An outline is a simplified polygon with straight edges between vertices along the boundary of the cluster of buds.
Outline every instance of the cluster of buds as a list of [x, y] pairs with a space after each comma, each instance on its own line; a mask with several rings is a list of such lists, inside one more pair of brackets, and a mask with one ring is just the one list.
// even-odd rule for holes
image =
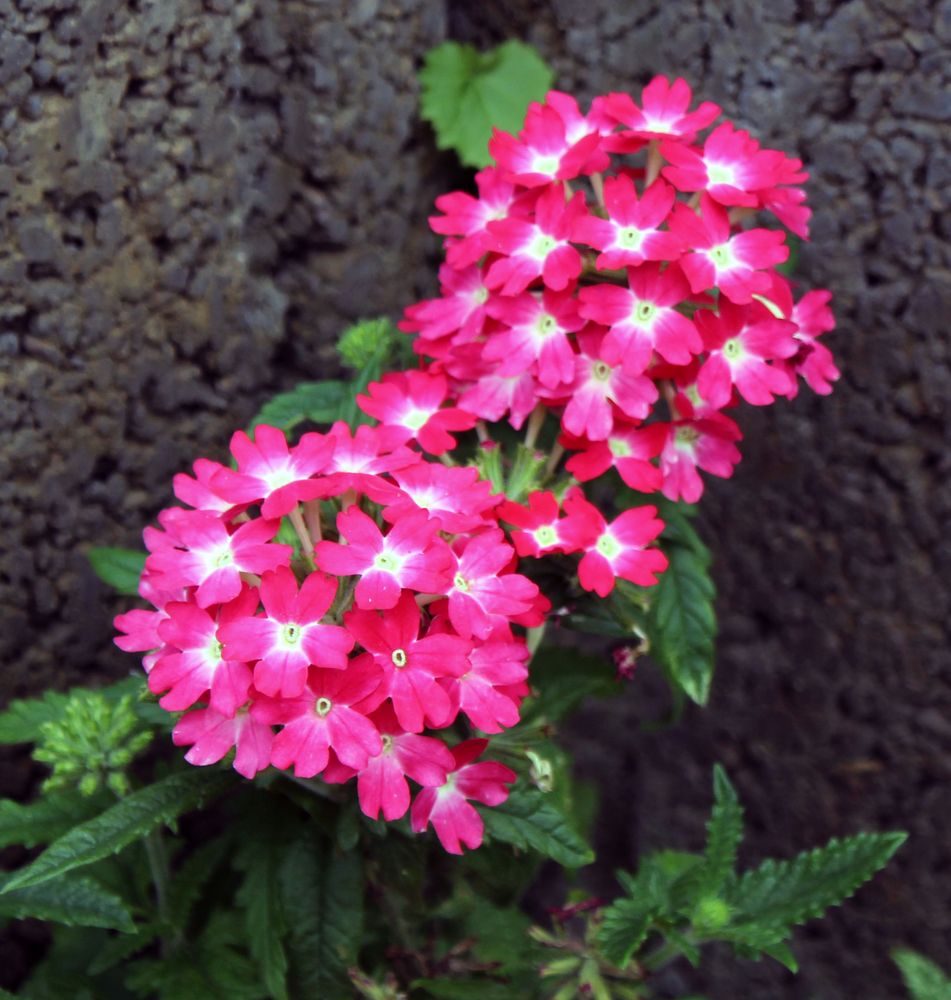
[[[417, 334], [420, 369], [386, 374], [356, 400], [377, 425], [307, 433], [292, 448], [281, 430], [265, 425], [231, 439], [235, 469], [202, 458], [173, 484], [181, 506], [165, 510], [145, 533], [148, 556], [139, 591], [154, 607], [118, 616], [120, 648], [143, 652], [149, 687], [168, 711], [183, 712], [172, 735], [194, 765], [216, 764], [234, 749], [234, 768], [249, 778], [270, 766], [336, 784], [355, 778], [360, 806], [369, 817], [396, 820], [409, 812], [414, 831], [432, 826], [448, 852], [479, 846], [484, 824], [472, 801], [492, 807], [505, 801], [516, 772], [483, 756], [491, 736], [515, 725], [529, 688], [526, 631], [543, 625], [551, 603], [519, 568], [519, 557], [575, 556], [580, 588], [606, 598], [619, 578], [650, 587], [668, 564], [655, 542], [664, 527], [653, 505], [633, 507], [609, 520], [578, 486], [614, 469], [631, 489], [693, 502], [703, 489], [697, 468], [727, 476], [738, 459], [739, 428], [724, 412], [742, 398], [757, 405], [795, 394], [799, 375], [820, 393], [839, 375], [818, 335], [833, 326], [825, 292], [808, 293], [795, 303], [790, 286], [773, 268], [788, 255], [782, 231], [743, 227], [762, 208], [805, 237], [801, 165], [723, 123], [697, 144], [720, 110], [708, 102], [691, 112], [687, 84], [658, 78], [645, 89], [640, 107], [626, 94], [598, 98], [586, 117], [569, 96], [552, 91], [543, 105], [532, 105], [518, 138], [498, 132], [490, 145], [498, 165], [477, 175], [479, 198], [458, 192], [439, 199], [434, 228], [448, 236], [442, 297], [409, 307], [402, 327]], [[480, 476], [500, 450], [485, 422], [529, 423], [523, 452], [532, 451], [550, 411], [561, 419], [556, 443], [523, 477]], [[458, 434], [474, 431], [479, 444], [473, 466], [452, 462]], [[566, 448], [570, 477], [556, 475]]]
[[572, 452], [566, 468], [581, 483], [614, 469], [632, 489], [694, 503], [704, 488], [697, 469], [728, 478], [739, 459], [740, 428], [726, 412], [741, 399], [758, 406], [797, 394], [800, 376], [817, 392], [827, 394], [839, 374], [827, 348], [816, 339], [834, 325], [827, 291], [809, 291], [796, 302], [790, 283], [775, 270], [789, 255], [782, 229], [751, 227], [758, 212], [769, 213], [803, 239], [809, 235], [802, 163], [761, 145], [727, 121], [713, 127], [721, 109], [708, 101], [691, 111], [691, 90], [684, 81], [657, 77], [644, 89], [640, 105], [625, 93], [597, 97], [585, 116], [570, 95], [552, 91], [543, 104], [532, 104], [518, 137], [497, 130], [489, 146], [497, 164], [477, 174], [478, 197], [459, 191], [439, 197], [431, 226], [446, 237], [446, 261], [440, 272], [442, 296], [407, 308], [402, 329], [417, 334], [414, 349], [428, 361], [416, 384], [427, 384], [427, 408], [436, 403], [480, 421], [506, 420], [518, 429], [540, 410], [560, 417], [559, 447]]

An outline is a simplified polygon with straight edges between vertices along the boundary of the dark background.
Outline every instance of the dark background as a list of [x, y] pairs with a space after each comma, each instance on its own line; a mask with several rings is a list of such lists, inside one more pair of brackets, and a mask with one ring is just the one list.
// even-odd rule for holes
[[[200, 455], [223, 458], [228, 438], [278, 387], [335, 374], [331, 342], [348, 320], [400, 309], [435, 288], [436, 242], [424, 227], [434, 197], [464, 177], [418, 119], [415, 72], [426, 49], [447, 37], [488, 45], [513, 35], [534, 43], [556, 68], [558, 85], [584, 98], [612, 89], [637, 90], [656, 72], [679, 75], [764, 141], [802, 156], [812, 171], [813, 243], [802, 251], [798, 273], [804, 285], [833, 289], [839, 328], [828, 339], [845, 373], [833, 396], [742, 411], [744, 460], [731, 482], [711, 480], [702, 506], [704, 535], [714, 545], [722, 635], [711, 707], [661, 735], [640, 735], [632, 722], [660, 713], [664, 697], [645, 669], [621, 700], [589, 708], [571, 727], [585, 773], [603, 782], [605, 804], [592, 889], [609, 893], [612, 869], [652, 846], [699, 846], [714, 760], [726, 764], [748, 810], [748, 863], [863, 829], [908, 828], [913, 837], [886, 872], [841, 911], [797, 934], [801, 976], [711, 953], [698, 979], [677, 967], [669, 985], [702, 988], [711, 998], [890, 999], [902, 994], [886, 950], [905, 943], [951, 965], [951, 655], [949, 651], [951, 464], [949, 57], [951, 3], [794, 0], [698, 2], [350, 0], [0, 0], [0, 662], [0, 700], [123, 674], [132, 661], [111, 647], [111, 616], [125, 606], [95, 580], [83, 554], [90, 544], [136, 546], [143, 526], [170, 498], [170, 477]], [[22, 794], [30, 781], [23, 754], [8, 754], [0, 772], [3, 793]]]

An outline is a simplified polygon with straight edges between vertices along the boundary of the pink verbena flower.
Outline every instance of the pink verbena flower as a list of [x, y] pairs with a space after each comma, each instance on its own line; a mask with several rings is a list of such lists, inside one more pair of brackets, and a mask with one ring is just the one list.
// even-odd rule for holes
[[496, 641], [491, 638], [482, 645], [473, 646], [469, 654], [468, 670], [458, 676], [448, 676], [441, 682], [449, 693], [454, 713], [461, 711], [475, 728], [485, 733], [496, 734], [517, 724], [520, 718], [518, 701], [509, 693], [513, 687], [522, 683], [528, 678], [527, 660], [530, 652], [524, 642]]
[[320, 623], [336, 595], [338, 582], [320, 573], [311, 573], [299, 588], [292, 570], [282, 567], [262, 577], [260, 591], [266, 617], [247, 615], [234, 618], [220, 628], [219, 636], [227, 654], [248, 662], [258, 660], [254, 668], [254, 686], [264, 695], [294, 698], [304, 691], [309, 665], [343, 670], [347, 665], [347, 655], [354, 646], [354, 639], [342, 627]]
[[196, 476], [192, 477], [184, 473], [176, 474], [173, 479], [173, 488], [176, 498], [193, 508], [223, 515], [241, 510], [235, 504], [221, 496], [212, 483], [214, 476], [226, 467], [219, 463], [199, 457], [194, 463], [193, 470]]
[[641, 427], [616, 421], [606, 440], [595, 441], [563, 434], [561, 440], [568, 450], [575, 451], [566, 464], [566, 468], [581, 483], [600, 477], [612, 467], [617, 470], [625, 484], [638, 491], [649, 493], [660, 488], [663, 480], [660, 469], [650, 461], [659, 455], [666, 436], [663, 425], [657, 424]]
[[338, 576], [360, 575], [355, 592], [356, 607], [366, 610], [395, 608], [404, 588], [423, 593], [444, 593], [451, 577], [452, 556], [445, 542], [438, 538], [439, 522], [430, 520], [424, 511], [405, 517], [384, 536], [375, 521], [356, 507], [351, 507], [338, 515], [337, 524], [340, 536], [347, 544], [323, 540], [315, 546], [315, 560], [321, 569]]
[[207, 766], [219, 762], [231, 749], [235, 749], [234, 769], [243, 776], [250, 779], [269, 766], [274, 735], [272, 727], [256, 720], [250, 715], [248, 707], [241, 707], [232, 717], [227, 717], [209, 707], [186, 712], [176, 724], [172, 736], [175, 746], [191, 746], [184, 758], [195, 766]]
[[494, 807], [505, 801], [509, 793], [506, 785], [514, 782], [518, 776], [511, 769], [495, 761], [472, 762], [484, 751], [488, 741], [483, 739], [472, 739], [464, 742], [451, 749], [456, 766], [440, 788], [424, 787], [417, 795], [411, 808], [411, 827], [416, 834], [423, 832], [432, 824], [443, 847], [448, 853], [463, 854], [462, 845], [474, 849], [481, 845], [484, 831], [483, 819], [468, 800], [472, 800]]
[[212, 478], [212, 486], [220, 495], [233, 504], [255, 503], [263, 500], [261, 510], [264, 518], [278, 518], [290, 512], [299, 501], [312, 499], [319, 495], [319, 484], [310, 477], [326, 468], [334, 448], [334, 442], [323, 434], [306, 433], [295, 448], [289, 449], [284, 431], [262, 424], [255, 428], [253, 442], [244, 431], [237, 431], [231, 439], [231, 450], [238, 464], [237, 471], [222, 467]]
[[448, 467], [426, 463], [420, 463], [414, 466], [398, 470], [393, 475], [399, 488], [397, 495], [387, 500], [383, 512], [384, 519], [390, 523], [395, 523], [419, 510], [423, 510], [448, 533], [463, 533], [472, 531], [484, 525], [493, 508], [497, 506], [501, 498], [493, 493], [492, 484], [479, 478], [478, 470], [470, 467]]
[[660, 471], [663, 477], [662, 492], [668, 499], [696, 503], [702, 495], [703, 485], [698, 468], [723, 478], [729, 478], [741, 456], [735, 444], [742, 436], [737, 425], [723, 414], [712, 414], [702, 419], [678, 421], [674, 423], [656, 425], [667, 433], [660, 456]]
[[552, 552], [564, 551], [565, 542], [559, 529], [561, 509], [558, 501], [552, 492], [534, 491], [528, 496], [528, 507], [509, 501], [502, 503], [497, 511], [500, 519], [521, 529], [511, 532], [511, 539], [519, 556], [530, 556], [539, 557]]
[[586, 500], [579, 488], [573, 488], [565, 495], [564, 508], [570, 515], [562, 529], [567, 537], [575, 539], [577, 548], [587, 549], [579, 565], [579, 580], [583, 588], [605, 597], [613, 590], [617, 576], [644, 587], [655, 584], [657, 575], [666, 569], [669, 560], [659, 549], [645, 547], [663, 531], [664, 524], [656, 517], [657, 511], [652, 505], [625, 510], [609, 524], [600, 511]]
[[455, 343], [469, 343], [480, 336], [487, 320], [486, 303], [489, 293], [484, 284], [482, 269], [474, 264], [462, 270], [455, 270], [447, 264], [439, 269], [441, 296], [409, 306], [405, 311], [405, 317], [398, 326], [406, 332], [415, 332], [424, 340], [430, 341], [452, 336]]
[[[690, 142], [696, 134], [710, 125], [720, 113], [720, 108], [712, 102], [704, 102], [693, 112], [688, 111], [693, 92], [684, 79], [676, 78], [672, 85], [666, 77], [657, 76], [643, 89], [640, 106], [626, 93], [611, 93], [604, 99], [603, 110], [621, 124], [628, 126], [628, 131], [622, 132], [617, 138], [633, 137], [639, 140], [654, 139], [676, 136]], [[630, 152], [637, 148], [616, 142], [611, 148], [619, 152]]]

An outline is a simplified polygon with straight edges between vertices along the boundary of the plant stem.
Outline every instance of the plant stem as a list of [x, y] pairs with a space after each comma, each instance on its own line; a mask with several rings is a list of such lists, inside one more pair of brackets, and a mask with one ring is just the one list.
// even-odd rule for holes
[[533, 448], [538, 437], [540, 431], [547, 415], [547, 407], [539, 403], [532, 412], [529, 418], [524, 445], [527, 448]]
[[301, 553], [310, 570], [315, 570], [314, 553], [314, 545], [305, 521], [300, 505], [297, 505], [288, 515], [301, 543]]
[[649, 143], [647, 157], [647, 162], [645, 180], [645, 187], [649, 187], [658, 177], [663, 161], [660, 153], [658, 140], [652, 139]]

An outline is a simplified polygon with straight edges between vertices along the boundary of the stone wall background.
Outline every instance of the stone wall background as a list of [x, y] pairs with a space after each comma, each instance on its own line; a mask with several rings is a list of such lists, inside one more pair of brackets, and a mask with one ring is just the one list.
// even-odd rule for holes
[[[110, 647], [110, 619], [120, 606], [87, 569], [85, 545], [135, 545], [142, 526], [169, 498], [170, 477], [201, 453], [223, 457], [228, 437], [278, 387], [333, 373], [330, 341], [348, 319], [390, 311], [435, 288], [435, 243], [423, 229], [434, 195], [463, 180], [450, 157], [437, 155], [417, 116], [414, 71], [426, 49], [447, 36], [488, 45], [513, 34], [535, 44], [557, 69], [559, 85], [582, 95], [641, 86], [656, 72], [681, 75], [762, 139], [800, 154], [812, 170], [813, 240], [799, 261], [803, 284], [833, 288], [840, 327], [830, 341], [846, 374], [833, 396], [743, 411], [744, 459], [733, 481], [711, 481], [703, 506], [704, 530], [716, 549], [722, 637], [712, 706], [663, 735], [638, 735], [631, 723], [660, 713], [663, 697], [645, 668], [623, 700], [589, 709], [571, 728], [583, 766], [613, 796], [597, 837], [602, 859], [591, 888], [609, 892], [612, 869], [655, 845], [698, 845], [714, 760], [726, 764], [747, 807], [749, 863], [863, 828], [908, 828], [914, 837], [891, 868], [842, 912], [796, 936], [801, 976], [715, 954], [699, 976], [672, 969], [670, 990], [703, 989], [710, 998], [883, 999], [902, 995], [887, 948], [908, 943], [951, 965], [951, 783], [949, 470], [951, 251], [948, 67], [951, 2], [798, 0], [553, 1], [497, 0], [0, 0], [0, 645], [0, 700], [126, 671], [130, 662]], [[30, 779], [21, 754], [0, 767], [2, 792], [24, 791]]]

